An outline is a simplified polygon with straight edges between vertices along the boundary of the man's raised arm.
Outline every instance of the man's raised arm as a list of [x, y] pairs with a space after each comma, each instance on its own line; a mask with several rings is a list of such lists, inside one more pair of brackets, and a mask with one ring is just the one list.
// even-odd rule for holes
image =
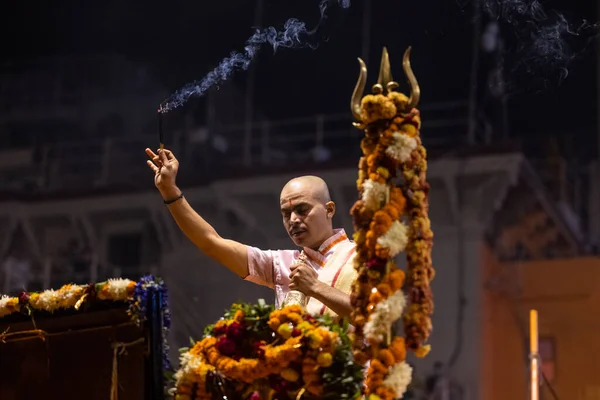
[[149, 149], [145, 150], [150, 159], [146, 162], [155, 174], [155, 184], [174, 219], [181, 230], [202, 252], [227, 268], [242, 278], [246, 278], [249, 274], [247, 249], [246, 245], [230, 240], [222, 238], [210, 224], [206, 221], [192, 208], [176, 185], [175, 180], [178, 171], [179, 163], [171, 151], [167, 150], [159, 150], [158, 155]]

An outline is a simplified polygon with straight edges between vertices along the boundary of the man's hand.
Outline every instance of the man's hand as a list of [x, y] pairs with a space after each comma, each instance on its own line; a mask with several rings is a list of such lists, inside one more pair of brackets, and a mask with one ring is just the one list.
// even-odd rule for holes
[[316, 271], [304, 262], [301, 261], [291, 266], [291, 269], [289, 289], [299, 291], [310, 297], [314, 298], [322, 303], [329, 308], [341, 318], [349, 317], [352, 311], [352, 307], [349, 295], [318, 280], [318, 275]]
[[290, 267], [291, 271], [290, 276], [291, 281], [289, 285], [290, 290], [296, 290], [302, 292], [307, 296], [312, 297], [315, 292], [318, 285], [323, 283], [318, 280], [318, 273], [311, 267], [303, 262], [298, 262]]
[[155, 174], [154, 179], [155, 185], [162, 195], [163, 199], [168, 200], [175, 198], [180, 195], [180, 191], [176, 185], [176, 178], [179, 166], [179, 162], [170, 150], [158, 150], [158, 154], [155, 154], [151, 149], [147, 148], [146, 153], [150, 159], [146, 161], [148, 165]]

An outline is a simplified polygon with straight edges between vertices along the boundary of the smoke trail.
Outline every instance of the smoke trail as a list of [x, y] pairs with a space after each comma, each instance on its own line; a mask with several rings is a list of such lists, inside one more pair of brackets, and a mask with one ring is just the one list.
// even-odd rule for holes
[[547, 12], [542, 5], [539, 0], [482, 0], [483, 11], [491, 18], [510, 26], [515, 41], [513, 57], [514, 57], [512, 70], [523, 69], [529, 74], [535, 74], [542, 79], [545, 73], [560, 73], [562, 80], [568, 74], [570, 63], [583, 53], [592, 41], [595, 35], [598, 25], [589, 23], [584, 20], [577, 23], [569, 22], [564, 15], [555, 11]]
[[315, 28], [311, 31], [307, 30], [305, 23], [294, 18], [290, 18], [284, 23], [283, 30], [278, 31], [275, 27], [258, 30], [246, 41], [244, 52], [232, 52], [229, 57], [222, 60], [215, 69], [209, 72], [203, 79], [188, 84], [173, 94], [160, 105], [161, 112], [165, 113], [184, 104], [192, 96], [200, 97], [209, 89], [216, 84], [226, 80], [237, 70], [246, 70], [264, 44], [271, 45], [275, 53], [280, 48], [301, 48], [308, 47], [314, 49], [316, 45], [309, 42], [327, 18], [327, 11], [331, 4], [337, 3], [341, 8], [346, 9], [350, 7], [350, 0], [321, 0], [319, 4], [320, 18]]

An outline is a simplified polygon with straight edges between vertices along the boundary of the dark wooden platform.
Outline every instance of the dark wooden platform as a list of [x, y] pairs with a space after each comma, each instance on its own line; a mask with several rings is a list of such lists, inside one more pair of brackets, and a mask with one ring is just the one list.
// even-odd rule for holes
[[[4, 332], [22, 334], [5, 337], [5, 342], [0, 342], [0, 400], [60, 399], [65, 400], [110, 400], [111, 379], [113, 370], [113, 343], [130, 343], [142, 338], [140, 342], [128, 348], [118, 359], [119, 400], [143, 400], [148, 398], [144, 388], [148, 386], [145, 371], [148, 347], [145, 330], [132, 323], [124, 304], [119, 305], [81, 312], [70, 311], [53, 315], [43, 314], [34, 316], [34, 320], [27, 316], [17, 315], [0, 319], [0, 334]], [[47, 334], [42, 336], [35, 335], [35, 328]]]

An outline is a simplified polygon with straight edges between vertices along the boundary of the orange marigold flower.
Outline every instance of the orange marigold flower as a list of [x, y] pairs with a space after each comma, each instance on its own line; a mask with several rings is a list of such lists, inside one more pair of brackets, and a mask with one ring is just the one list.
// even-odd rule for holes
[[393, 355], [395, 359], [396, 363], [403, 362], [406, 358], [406, 347], [404, 338], [400, 337], [395, 337], [389, 349], [390, 351]]
[[399, 269], [395, 269], [397, 270], [392, 271], [389, 275], [390, 284], [392, 292], [395, 292], [401, 288], [404, 282], [405, 276], [405, 272]]
[[237, 310], [234, 317], [234, 320], [238, 322], [243, 322], [245, 318], [245, 315], [243, 311], [241, 310]]
[[278, 331], [277, 330], [281, 324], [280, 320], [277, 318], [272, 317], [268, 322], [269, 327], [274, 331]]
[[384, 386], [379, 386], [375, 391], [375, 392], [381, 399], [382, 400], [394, 400], [395, 396], [395, 394], [393, 390]]
[[388, 369], [377, 359], [375, 359], [371, 361], [370, 369], [371, 369], [375, 372], [377, 372], [383, 374], [387, 373]]
[[299, 380], [300, 376], [300, 375], [295, 369], [291, 368], [284, 368], [281, 372], [280, 374], [283, 379], [289, 382], [295, 382]]
[[384, 296], [388, 297], [391, 293], [391, 289], [390, 285], [384, 283], [377, 285], [377, 290]]
[[370, 173], [369, 175], [369, 179], [372, 181], [379, 183], [384, 184], [386, 183], [386, 179], [377, 173]]
[[369, 373], [365, 381], [365, 383], [368, 389], [367, 392], [370, 393], [374, 392], [376, 388], [380, 386], [383, 382], [384, 380], [384, 375], [383, 373], [375, 372], [369, 372]]
[[395, 364], [395, 359], [391, 351], [387, 349], [383, 349], [379, 351], [378, 355], [377, 355], [379, 360], [388, 368]]
[[[404, 94], [400, 92], [393, 92], [393, 91], [388, 93], [388, 97], [390, 101], [394, 104], [398, 111], [398, 113], [407, 113], [411, 111], [408, 108], [408, 101], [409, 101], [408, 97]], [[399, 118], [395, 118], [394, 120], [398, 119]]]
[[367, 362], [369, 358], [368, 355], [363, 352], [359, 350], [355, 350], [354, 353], [354, 358], [357, 363], [361, 365], [363, 365]]
[[377, 304], [381, 302], [384, 298], [380, 292], [378, 291], [373, 291], [369, 296], [369, 302], [375, 304]]
[[417, 357], [422, 358], [426, 356], [430, 351], [431, 350], [431, 346], [429, 345], [422, 345], [416, 350], [415, 354]]
[[394, 102], [381, 94], [374, 95], [367, 95], [362, 98], [361, 103], [361, 121], [366, 124], [369, 124], [378, 120], [387, 119], [391, 119], [396, 115], [397, 111]]

